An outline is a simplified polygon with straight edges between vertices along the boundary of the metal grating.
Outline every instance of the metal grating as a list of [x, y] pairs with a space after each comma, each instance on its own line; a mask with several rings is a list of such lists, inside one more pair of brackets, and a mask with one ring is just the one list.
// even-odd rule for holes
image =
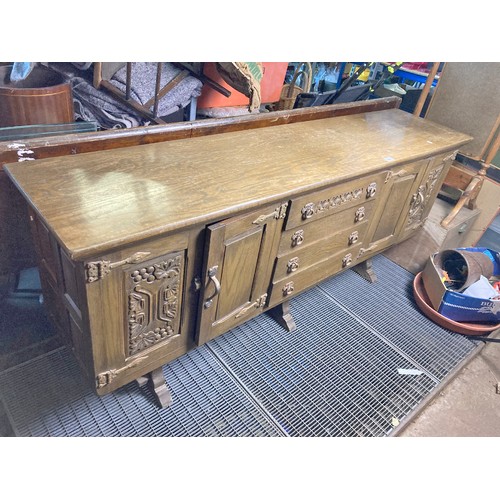
[[435, 387], [436, 382], [424, 373], [417, 376], [401, 376], [397, 368], [415, 368], [415, 366], [357, 321], [315, 287], [291, 302], [292, 312], [299, 327], [295, 332], [289, 333], [277, 326], [271, 318], [264, 316], [258, 321], [251, 321], [212, 341], [209, 345], [261, 402], [291, 436], [385, 436], [393, 429], [394, 419], [401, 420]]
[[334, 277], [319, 285], [329, 296], [343, 306], [356, 318], [368, 325], [371, 329], [406, 355], [416, 364], [439, 381], [443, 380], [451, 370], [477, 347], [477, 343], [464, 336], [452, 332], [437, 325], [424, 316], [414, 301], [412, 288], [413, 274], [381, 255], [373, 258], [374, 269], [377, 275], [377, 282], [372, 284], [368, 282], [352, 270]]
[[[299, 329], [289, 334], [267, 315], [261, 315], [163, 367], [164, 373], [173, 395], [174, 405], [160, 410], [149, 391], [132, 383], [104, 397], [96, 396], [85, 382], [70, 349], [62, 348], [0, 373], [0, 396], [18, 436], [389, 436], [398, 422], [402, 422], [437, 388], [444, 377], [474, 352], [478, 342], [444, 330], [423, 316], [414, 303], [411, 288], [412, 275], [383, 256], [373, 259], [379, 282], [370, 284], [350, 270], [331, 279], [292, 300], [291, 308]], [[418, 375], [402, 375], [398, 369], [420, 370]]]
[[282, 432], [227, 375], [206, 348], [201, 347], [163, 367], [175, 403], [170, 408], [162, 409], [157, 407], [148, 389], [140, 389], [135, 382], [103, 397], [95, 395], [84, 380], [71, 352], [64, 348], [0, 374], [0, 384], [3, 401], [18, 436], [127, 436], [280, 436]]

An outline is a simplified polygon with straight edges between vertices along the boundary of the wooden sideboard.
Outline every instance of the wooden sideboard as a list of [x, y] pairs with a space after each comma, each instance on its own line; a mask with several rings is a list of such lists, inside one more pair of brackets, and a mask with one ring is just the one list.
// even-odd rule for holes
[[288, 307], [289, 300], [324, 279], [353, 266], [368, 278], [374, 280], [369, 258], [408, 237], [423, 224], [457, 150], [472, 138], [394, 108], [345, 116], [330, 117], [90, 153], [5, 165], [5, 170], [28, 203], [47, 309], [59, 330], [72, 347], [81, 366], [100, 396], [134, 380], [152, 385], [162, 406], [169, 404], [170, 396], [160, 366], [263, 312], [270, 312], [290, 330], [295, 326]]

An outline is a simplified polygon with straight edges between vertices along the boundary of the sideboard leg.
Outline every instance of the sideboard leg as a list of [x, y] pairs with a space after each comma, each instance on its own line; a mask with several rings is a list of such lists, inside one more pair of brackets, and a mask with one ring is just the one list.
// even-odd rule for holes
[[290, 307], [290, 301], [288, 300], [269, 310], [268, 312], [273, 319], [290, 332], [296, 330], [296, 325], [294, 320], [291, 314]]
[[352, 269], [365, 279], [371, 283], [375, 283], [377, 281], [377, 277], [373, 269], [372, 264], [372, 259], [370, 258], [353, 267]]
[[152, 390], [158, 404], [161, 408], [165, 408], [169, 406], [172, 402], [172, 398], [170, 390], [166, 383], [165, 378], [163, 374], [162, 367], [161, 367], [149, 373], [148, 375], [150, 386]]
[[143, 376], [141, 376], [136, 379], [136, 381], [139, 387], [142, 388], [148, 383], [149, 379], [147, 375]]

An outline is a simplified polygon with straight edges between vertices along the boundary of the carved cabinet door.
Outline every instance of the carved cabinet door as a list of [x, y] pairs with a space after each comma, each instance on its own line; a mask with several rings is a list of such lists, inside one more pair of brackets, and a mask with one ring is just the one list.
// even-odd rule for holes
[[430, 161], [424, 174], [414, 188], [409, 207], [405, 213], [406, 215], [405, 221], [400, 230], [400, 235], [399, 239], [403, 240], [410, 236], [413, 231], [423, 225], [434, 203], [438, 193], [452, 163], [456, 155], [457, 151], [434, 157]]
[[200, 297], [198, 330], [196, 341], [200, 345], [258, 314], [267, 305], [269, 288], [283, 224], [287, 208], [287, 203], [273, 205], [261, 210], [213, 224], [206, 229], [205, 255], [203, 269], [203, 284]]
[[195, 321], [189, 316], [190, 287], [185, 286], [187, 276], [191, 273], [190, 264], [193, 258], [189, 234], [179, 234], [144, 243], [106, 256], [101, 260], [85, 262], [85, 269], [89, 328], [84, 327], [80, 334], [85, 337], [85, 331], [90, 331], [92, 353], [87, 359], [92, 360], [97, 392], [103, 394], [155, 369], [187, 351], [191, 344]]

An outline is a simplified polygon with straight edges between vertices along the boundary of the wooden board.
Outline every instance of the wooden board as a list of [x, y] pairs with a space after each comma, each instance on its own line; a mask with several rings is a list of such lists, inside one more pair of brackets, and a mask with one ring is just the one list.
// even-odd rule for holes
[[[269, 127], [119, 149], [110, 152], [99, 152], [6, 165], [5, 169], [27, 199], [39, 213], [72, 258], [81, 259], [142, 239], [191, 226], [223, 219], [240, 211], [283, 200], [297, 193], [316, 189], [352, 178], [352, 161], [356, 156], [356, 171], [359, 176], [442, 152], [466, 143], [471, 137], [395, 109], [288, 124], [284, 127]], [[359, 144], [363, 144], [363, 155], [356, 154]]]

